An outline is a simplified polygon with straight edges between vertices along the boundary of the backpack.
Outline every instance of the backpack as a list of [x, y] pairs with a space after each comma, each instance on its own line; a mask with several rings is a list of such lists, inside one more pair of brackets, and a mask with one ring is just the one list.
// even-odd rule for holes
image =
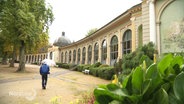
[[49, 66], [45, 64], [43, 64], [40, 68], [40, 74], [49, 74]]

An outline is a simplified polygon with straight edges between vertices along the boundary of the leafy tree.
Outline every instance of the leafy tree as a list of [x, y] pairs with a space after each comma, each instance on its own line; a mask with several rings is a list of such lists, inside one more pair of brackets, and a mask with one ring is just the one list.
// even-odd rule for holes
[[51, 6], [45, 4], [45, 0], [38, 0], [40, 1], [34, 0], [3, 0], [4, 2], [2, 6], [2, 10], [0, 14], [0, 23], [1, 35], [3, 35], [6, 39], [9, 38], [12, 42], [14, 44], [15, 50], [17, 46], [19, 49], [19, 57], [20, 61], [19, 66], [17, 71], [24, 71], [25, 69], [25, 55], [26, 49], [32, 49], [28, 47], [34, 47], [32, 48], [38, 47], [42, 40], [48, 41], [48, 33], [49, 25], [52, 23], [53, 19], [53, 15]]
[[86, 36], [90, 36], [91, 35], [99, 29], [96, 28], [92, 28], [94, 29], [90, 29], [87, 33]]

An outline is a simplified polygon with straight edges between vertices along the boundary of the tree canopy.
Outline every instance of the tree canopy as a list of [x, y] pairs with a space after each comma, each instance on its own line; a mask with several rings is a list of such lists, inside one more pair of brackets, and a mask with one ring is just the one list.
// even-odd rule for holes
[[97, 28], [92, 28], [94, 29], [90, 29], [87, 33], [86, 36], [90, 36], [91, 35], [99, 29]]
[[43, 45], [48, 44], [48, 32], [49, 26], [52, 22], [54, 18], [53, 17], [52, 9], [51, 6], [46, 4], [44, 0], [1, 0], [0, 5], [1, 3], [0, 10], [1, 8], [0, 15], [0, 37], [3, 37], [6, 41], [11, 43], [13, 47], [18, 47], [19, 49], [19, 57], [20, 61], [18, 71], [24, 71], [25, 67], [25, 60], [24, 58], [25, 52], [30, 52]]

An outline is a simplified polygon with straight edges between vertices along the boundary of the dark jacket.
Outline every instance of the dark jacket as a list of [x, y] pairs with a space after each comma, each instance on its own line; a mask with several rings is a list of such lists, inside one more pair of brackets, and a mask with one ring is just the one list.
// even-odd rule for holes
[[42, 66], [40, 68], [40, 73], [41, 75], [46, 74], [50, 74], [50, 69], [48, 65], [46, 64], [42, 64]]

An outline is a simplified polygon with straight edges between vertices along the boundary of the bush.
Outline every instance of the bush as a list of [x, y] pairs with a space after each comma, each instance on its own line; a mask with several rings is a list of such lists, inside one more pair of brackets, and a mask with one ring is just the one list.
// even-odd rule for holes
[[103, 67], [109, 67], [109, 65], [105, 64], [103, 64], [99, 66], [100, 68]]
[[90, 74], [92, 74], [94, 76], [98, 77], [98, 72], [99, 68], [97, 67], [90, 67], [89, 70], [90, 70]]
[[56, 63], [56, 64], [60, 69], [62, 65], [62, 63]]
[[62, 63], [56, 63], [56, 66], [57, 64], [59, 68], [62, 68], [69, 69], [72, 64]]
[[69, 67], [70, 70], [75, 71], [77, 70], [77, 65], [75, 64], [70, 64]]
[[99, 62], [98, 62], [94, 64], [94, 67], [98, 67], [102, 64]]
[[62, 68], [69, 69], [70, 65], [71, 64], [62, 64]]
[[130, 74], [132, 70], [130, 69], [127, 69], [123, 70], [122, 74], [127, 75], [129, 75]]
[[123, 70], [136, 68], [139, 64], [141, 64], [143, 60], [141, 62], [140, 60], [144, 55], [146, 58], [146, 59], [150, 60], [147, 64], [148, 66], [151, 65], [153, 58], [154, 53], [157, 53], [155, 49], [154, 48], [154, 44], [151, 42], [149, 42], [149, 43], [143, 46], [136, 49], [137, 50], [133, 52], [128, 54], [123, 55], [122, 59], [123, 65], [122, 63], [122, 68]]
[[81, 71], [83, 71], [83, 67], [86, 65], [83, 64], [81, 64], [77, 66], [77, 71], [83, 72]]
[[83, 70], [88, 69], [90, 69], [88, 68], [92, 65], [88, 64], [86, 65], [84, 65]]
[[184, 89], [184, 73], [182, 69], [183, 64], [184, 66], [184, 61], [183, 57], [179, 56], [174, 56], [171, 54], [164, 56], [161, 61], [155, 64], [153, 64], [148, 67], [146, 67], [145, 62], [138, 66], [133, 70], [132, 71], [130, 75], [125, 76], [121, 85], [115, 84], [102, 85], [95, 89], [94, 92], [96, 103], [101, 104], [153, 104], [184, 104], [184, 93], [183, 95]]
[[99, 67], [97, 71], [99, 77], [105, 79], [110, 80], [114, 74], [114, 67]]
[[120, 74], [118, 77], [118, 81], [121, 82], [123, 82], [128, 75]]

